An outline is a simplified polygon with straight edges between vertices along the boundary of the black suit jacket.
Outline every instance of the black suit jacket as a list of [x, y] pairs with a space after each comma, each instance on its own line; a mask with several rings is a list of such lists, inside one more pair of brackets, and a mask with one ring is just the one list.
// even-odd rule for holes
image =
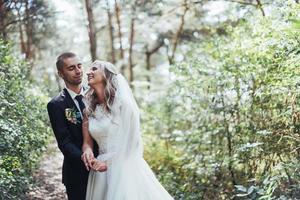
[[[81, 149], [83, 143], [82, 128], [82, 121], [81, 117], [77, 115], [76, 123], [73, 121], [66, 117], [66, 108], [68, 113], [71, 109], [74, 114], [80, 112], [66, 89], [64, 89], [59, 95], [55, 97], [48, 103], [47, 107], [49, 116], [53, 131], [55, 135], [59, 148], [64, 156], [62, 177], [62, 181], [66, 186], [70, 185], [77, 186], [82, 186], [86, 187], [88, 176], [88, 172], [85, 167], [81, 159], [82, 152]], [[96, 146], [94, 143], [94, 153], [96, 157], [97, 155]]]

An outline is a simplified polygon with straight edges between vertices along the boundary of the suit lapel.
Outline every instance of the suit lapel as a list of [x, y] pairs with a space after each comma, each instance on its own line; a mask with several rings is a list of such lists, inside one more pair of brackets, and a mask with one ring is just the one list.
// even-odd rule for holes
[[71, 108], [73, 108], [74, 107], [78, 113], [79, 111], [75, 103], [74, 102], [74, 101], [67, 90], [64, 88], [63, 93], [65, 97], [65, 101], [68, 107], [69, 106]]
[[[80, 112], [72, 98], [66, 88], [64, 88], [63, 91], [62, 95], [64, 96], [64, 100], [66, 104], [66, 107], [64, 108], [69, 108], [73, 109], [71, 108], [75, 109], [75, 110], [77, 113]], [[79, 118], [80, 124], [82, 120], [80, 116]]]

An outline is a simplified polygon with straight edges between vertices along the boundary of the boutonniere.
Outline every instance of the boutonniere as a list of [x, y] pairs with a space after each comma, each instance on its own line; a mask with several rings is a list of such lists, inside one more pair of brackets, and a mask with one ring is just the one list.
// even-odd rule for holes
[[76, 124], [80, 122], [81, 118], [80, 112], [77, 112], [75, 108], [66, 108], [65, 111], [65, 116], [68, 121], [72, 123]]

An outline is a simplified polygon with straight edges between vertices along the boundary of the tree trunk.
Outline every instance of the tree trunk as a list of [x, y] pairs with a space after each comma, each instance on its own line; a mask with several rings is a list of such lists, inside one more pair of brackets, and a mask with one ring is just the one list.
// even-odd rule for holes
[[26, 45], [24, 39], [24, 35], [22, 26], [23, 22], [20, 11], [21, 7], [19, 7], [18, 9], [17, 7], [17, 10], [18, 22], [19, 20], [18, 25], [20, 37], [20, 44], [21, 52], [22, 54], [26, 54]]
[[181, 17], [181, 20], [178, 31], [177, 32], [174, 39], [172, 53], [171, 51], [171, 56], [167, 57], [169, 58], [169, 63], [170, 65], [174, 63], [175, 53], [177, 48], [177, 44], [178, 45], [181, 34], [182, 33], [185, 22], [185, 16], [189, 8], [187, 2], [187, 0], [184, 0], [184, 11]]
[[[227, 120], [226, 119], [226, 113], [227, 112], [223, 111], [223, 124], [225, 128], [226, 137], [227, 141], [227, 146], [229, 161], [228, 166], [228, 170], [231, 176], [231, 181], [233, 185], [236, 185], [235, 175], [234, 170], [232, 166], [232, 161], [233, 157], [232, 154], [233, 150], [232, 145], [233, 147], [232, 137], [231, 133], [229, 129], [229, 125]], [[225, 108], [224, 96], [222, 96], [221, 103], [222, 103], [222, 107]], [[222, 89], [223, 91], [221, 92], [224, 92], [224, 90]]]
[[[134, 37], [135, 29], [135, 19], [133, 16], [131, 20], [130, 34], [130, 38], [129, 42], [130, 40], [129, 55], [129, 79], [130, 83], [134, 80], [133, 67], [134, 67], [133, 60], [133, 54], [132, 56], [133, 50]], [[131, 86], [133, 89], [132, 85]]]
[[97, 44], [96, 35], [94, 19], [92, 7], [92, 0], [85, 0], [86, 9], [88, 18], [88, 29], [90, 45], [90, 50], [92, 61], [96, 60], [97, 56], [96, 57]]
[[[124, 58], [124, 51], [122, 43], [122, 36], [123, 38], [121, 28], [120, 12], [120, 8], [117, 2], [117, 0], [115, 0], [115, 13], [117, 21], [118, 29], [119, 44], [120, 46], [120, 57], [122, 61]], [[123, 63], [121, 67], [121, 71], [124, 75], [125, 68], [125, 66]]]
[[117, 0], [115, 0], [115, 10], [117, 21], [118, 29], [118, 33], [120, 48], [120, 59], [122, 60], [121, 71], [122, 74], [125, 74], [125, 69], [126, 65], [124, 63], [124, 52], [122, 40], [123, 36], [122, 31], [120, 15], [121, 15], [121, 11], [119, 6], [117, 2]]
[[110, 40], [111, 50], [110, 54], [111, 56], [111, 62], [115, 64], [116, 60], [115, 56], [114, 41], [113, 27], [112, 20], [112, 16], [110, 11], [109, 4], [108, 0], [106, 0], [107, 8], [108, 21], [109, 31]]
[[31, 9], [29, 4], [29, 0], [26, 0], [25, 3], [25, 9], [26, 21], [25, 25], [26, 37], [26, 41], [25, 56], [26, 60], [29, 60], [33, 58], [32, 43], [33, 45], [33, 24], [31, 16]]
[[146, 68], [148, 72], [147, 79], [148, 83], [149, 81], [148, 89], [150, 89], [150, 81], [151, 83], [150, 73], [149, 75], [151, 68], [151, 56], [155, 53], [162, 47], [164, 43], [163, 44], [163, 40], [160, 41], [160, 42], [156, 44], [153, 48], [149, 50], [147, 45], [146, 48], [146, 53], [145, 51], [146, 57]]
[[0, 23], [1, 37], [5, 40], [7, 40], [7, 35], [6, 28], [5, 23], [6, 25], [6, 9], [5, 4], [3, 0], [0, 0]]
[[22, 23], [20, 22], [18, 26], [19, 26], [20, 41], [21, 51], [21, 53], [26, 55], [26, 45], [24, 40], [24, 36], [22, 27]]
[[[235, 90], [237, 94], [237, 97], [236, 102], [234, 108], [235, 106], [236, 118], [236, 126], [237, 128], [240, 124], [240, 106], [241, 94], [239, 80], [238, 76], [236, 74], [235, 79]], [[238, 129], [237, 132], [239, 131]]]

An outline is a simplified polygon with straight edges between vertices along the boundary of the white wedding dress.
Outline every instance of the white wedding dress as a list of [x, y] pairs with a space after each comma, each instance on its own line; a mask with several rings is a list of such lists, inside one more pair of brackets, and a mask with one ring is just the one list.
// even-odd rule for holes
[[97, 106], [93, 117], [89, 117], [89, 131], [91, 135], [95, 140], [99, 147], [99, 154], [98, 159], [107, 163], [108, 167], [107, 172], [100, 172], [90, 171], [87, 190], [86, 200], [171, 200], [173, 199], [158, 181], [143, 157], [143, 148], [139, 124], [140, 124], [138, 107], [126, 80], [121, 74], [116, 75], [117, 90], [111, 114], [105, 113], [102, 106]]

